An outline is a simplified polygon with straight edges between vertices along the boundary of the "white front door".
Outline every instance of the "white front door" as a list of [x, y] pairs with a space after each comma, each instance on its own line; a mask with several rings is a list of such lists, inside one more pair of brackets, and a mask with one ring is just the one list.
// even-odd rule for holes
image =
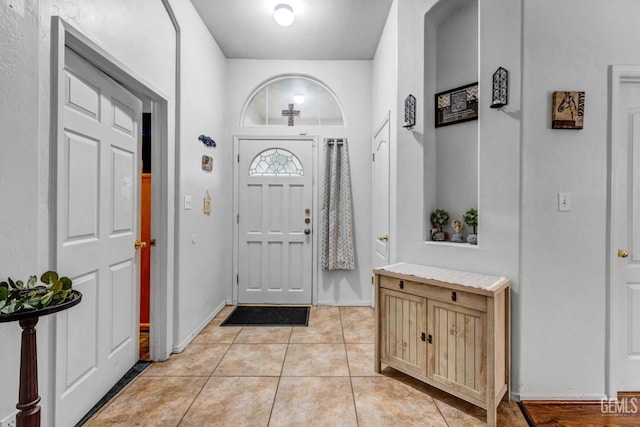
[[389, 169], [390, 165], [389, 160], [389, 150], [390, 128], [388, 116], [375, 134], [373, 140], [373, 152], [372, 183], [373, 187], [372, 194], [372, 242], [373, 240], [372, 263], [374, 269], [389, 264], [390, 260], [389, 247], [389, 213], [390, 209], [389, 202]]
[[57, 314], [55, 344], [55, 425], [62, 426], [74, 425], [138, 360], [139, 260], [134, 248], [138, 232], [140, 122], [142, 114], [142, 102], [70, 50], [65, 49], [64, 93], [60, 94], [58, 107], [63, 118], [57, 149], [57, 229], [56, 249], [58, 272], [73, 279], [73, 287], [83, 294], [82, 302], [72, 309]]
[[310, 304], [312, 297], [312, 253], [313, 209], [312, 196], [313, 162], [313, 146], [311, 140], [270, 140], [241, 139], [239, 143], [238, 190], [238, 303], [290, 304]]
[[610, 293], [610, 328], [609, 397], [615, 397], [618, 391], [640, 391], [640, 67], [613, 67], [612, 80], [612, 102], [611, 213], [610, 266], [611, 270]]

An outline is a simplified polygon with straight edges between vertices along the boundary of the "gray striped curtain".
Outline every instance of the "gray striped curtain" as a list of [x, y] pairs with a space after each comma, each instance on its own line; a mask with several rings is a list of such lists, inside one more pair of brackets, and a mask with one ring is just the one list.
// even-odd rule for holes
[[324, 179], [321, 215], [321, 268], [327, 270], [355, 270], [355, 262], [353, 228], [353, 212], [347, 139], [325, 139], [324, 150]]

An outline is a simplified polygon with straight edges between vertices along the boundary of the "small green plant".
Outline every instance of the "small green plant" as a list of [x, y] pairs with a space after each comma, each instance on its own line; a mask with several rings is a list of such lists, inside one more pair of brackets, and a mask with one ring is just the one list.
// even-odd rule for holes
[[21, 311], [40, 309], [50, 306], [58, 305], [66, 301], [72, 295], [72, 281], [67, 277], [59, 277], [55, 271], [47, 271], [40, 278], [42, 284], [37, 284], [37, 276], [30, 276], [26, 284], [22, 280], [14, 281], [9, 277], [6, 282], [0, 282], [0, 314], [10, 314]]
[[473, 227], [473, 234], [476, 234], [476, 228], [478, 224], [478, 213], [477, 209], [471, 208], [463, 215], [463, 221], [464, 221], [466, 225]]
[[438, 227], [439, 231], [441, 232], [443, 231], [443, 227], [447, 224], [449, 220], [449, 216], [448, 212], [442, 209], [437, 209], [432, 212], [430, 219], [434, 227]]

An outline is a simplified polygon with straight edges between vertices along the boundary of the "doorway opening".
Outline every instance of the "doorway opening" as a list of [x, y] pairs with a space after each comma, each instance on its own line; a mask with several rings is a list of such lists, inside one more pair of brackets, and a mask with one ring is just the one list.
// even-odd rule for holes
[[141, 253], [140, 276], [140, 315], [139, 338], [139, 360], [146, 361], [150, 360], [149, 342], [150, 326], [150, 300], [151, 278], [151, 247], [155, 246], [155, 242], [151, 236], [152, 183], [152, 177], [151, 173], [152, 167], [151, 155], [152, 151], [152, 143], [151, 126], [152, 120], [151, 113], [144, 112], [142, 116], [142, 148], [141, 153], [142, 161], [141, 186], [140, 217], [141, 225], [140, 229], [141, 241], [146, 243], [147, 247], [142, 249]]
[[[139, 229], [138, 204], [140, 200], [138, 181], [140, 170], [140, 121], [143, 111], [150, 111], [155, 150], [151, 153], [154, 167], [151, 222], [158, 245], [151, 254], [153, 270], [149, 272], [154, 284], [154, 292], [150, 294], [149, 325], [153, 324], [150, 340], [150, 360], [166, 360], [171, 352], [173, 315], [173, 286], [168, 278], [173, 277], [175, 220], [171, 202], [175, 184], [169, 172], [173, 166], [176, 140], [170, 132], [174, 122], [170, 109], [170, 97], [116, 59], [70, 24], [59, 17], [53, 17], [51, 37], [52, 41], [52, 106], [51, 132], [57, 149], [51, 158], [51, 166], [60, 176], [51, 190], [61, 195], [59, 187], [68, 182], [75, 185], [74, 201], [87, 204], [86, 195], [92, 196], [93, 208], [105, 221], [90, 221], [82, 207], [71, 211], [83, 229], [103, 223], [108, 230], [103, 235], [125, 236], [123, 247], [113, 248], [113, 253], [128, 253], [136, 248], [134, 231]], [[53, 392], [49, 404], [53, 409], [48, 422], [53, 425], [74, 425], [121, 376], [120, 372], [133, 365], [138, 358], [136, 338], [139, 332], [139, 283], [129, 298], [122, 298], [122, 304], [111, 306], [131, 313], [129, 317], [116, 316], [108, 323], [126, 326], [131, 335], [123, 337], [108, 333], [80, 335], [76, 329], [91, 327], [95, 324], [78, 319], [57, 318], [50, 348], [53, 367]], [[68, 84], [87, 89], [73, 92], [79, 103], [94, 106], [98, 101], [106, 103], [111, 99], [94, 90], [96, 86], [82, 81], [101, 77], [101, 83], [124, 94], [120, 98], [131, 96], [141, 101], [144, 107], [128, 108], [129, 102], [120, 102], [113, 108], [105, 107], [99, 110], [117, 115], [117, 120], [105, 121], [103, 128], [92, 122], [97, 132], [109, 132], [121, 138], [135, 134], [137, 141], [126, 149], [111, 148], [111, 152], [101, 157], [98, 152], [100, 138], [89, 138], [79, 131], [74, 134], [74, 147], [80, 156], [73, 157], [77, 168], [60, 168], [60, 161], [66, 162], [69, 157], [63, 149], [70, 139], [65, 124], [65, 110], [75, 114], [71, 120], [81, 119], [97, 109], [68, 106]], [[73, 280], [80, 287], [89, 288], [101, 278], [110, 279], [119, 286], [139, 280], [138, 274], [124, 274], [138, 269], [134, 254], [131, 261], [108, 264], [109, 271], [99, 276], [95, 273], [85, 274], [87, 280]], [[97, 364], [97, 353], [88, 351], [85, 342], [76, 345], [67, 338], [80, 336], [100, 337], [117, 350], [134, 347], [125, 363], [114, 365], [115, 358], [106, 356], [107, 363]], [[59, 228], [67, 223], [59, 218], [50, 228], [51, 241], [55, 243], [50, 262], [59, 270], [69, 271], [74, 277], [80, 274], [73, 271], [78, 257], [65, 257], [63, 251], [80, 245], [61, 245]], [[120, 205], [131, 206], [128, 211], [99, 209], [93, 183], [81, 174], [68, 181], [66, 170], [78, 171], [105, 180], [104, 192], [100, 193], [105, 203], [114, 200]], [[86, 157], [94, 159], [94, 164], [100, 159], [116, 159], [117, 168], [102, 167], [106, 177], [99, 176], [89, 163], [81, 160]], [[107, 310], [95, 310], [97, 303], [90, 304], [91, 291], [87, 291], [80, 310], [76, 314], [99, 315]], [[67, 62], [74, 55], [82, 60], [74, 62], [74, 66], [93, 71], [72, 77], [66, 68]], [[67, 205], [58, 199], [59, 204], [52, 213], [56, 219]], [[80, 253], [85, 258], [101, 262], [107, 258]], [[101, 376], [94, 381], [88, 374], [100, 371]], [[104, 287], [113, 291], [109, 297], [122, 295], [115, 288]], [[75, 232], [85, 241], [93, 242], [99, 240], [82, 237], [86, 234]], [[128, 223], [132, 231], [122, 231]], [[77, 360], [83, 358], [86, 363], [82, 366]], [[68, 258], [70, 265], [61, 265]], [[104, 352], [99, 355], [105, 360]]]

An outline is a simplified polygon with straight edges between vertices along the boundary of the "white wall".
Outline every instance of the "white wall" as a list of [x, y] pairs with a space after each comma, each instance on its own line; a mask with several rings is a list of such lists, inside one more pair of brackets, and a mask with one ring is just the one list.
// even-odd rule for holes
[[[414, 185], [416, 175], [425, 174], [419, 156], [428, 155], [431, 114], [421, 117], [413, 133], [398, 129], [397, 217], [399, 246], [397, 259], [503, 275], [512, 279], [512, 386], [515, 397], [525, 399], [601, 398], [605, 393], [607, 242], [608, 65], [640, 63], [640, 54], [635, 45], [640, 33], [635, 21], [640, 14], [640, 4], [631, 0], [606, 5], [595, 0], [562, 2], [525, 0], [521, 2], [480, 0], [480, 87], [481, 91], [479, 169], [480, 247], [468, 248], [424, 242], [425, 209], [421, 209], [424, 191]], [[421, 18], [431, 5], [414, 0], [399, 0], [399, 88], [398, 111], [405, 93], [422, 93], [423, 75], [434, 72], [432, 63], [422, 63]], [[555, 90], [584, 90], [587, 94], [585, 128], [579, 132], [550, 130], [551, 93]], [[488, 109], [491, 75], [499, 65], [510, 71], [509, 105], [501, 112]], [[572, 212], [557, 212], [557, 192], [572, 192], [573, 206]], [[434, 88], [426, 86], [423, 102], [430, 103]]]
[[[320, 271], [318, 287], [318, 304], [357, 305], [368, 305], [371, 301], [371, 288], [370, 231], [371, 227], [370, 208], [371, 139], [372, 135], [371, 110], [371, 61], [305, 61], [249, 60], [229, 59], [227, 73], [227, 104], [228, 115], [227, 126], [228, 132], [224, 144], [231, 145], [233, 135], [297, 135], [304, 131], [309, 135], [318, 135], [321, 139], [327, 137], [347, 137], [349, 141], [351, 176], [352, 180], [356, 250], [356, 270], [344, 272]], [[345, 116], [346, 127], [295, 126], [291, 127], [242, 127], [238, 125], [243, 105], [254, 89], [269, 79], [284, 74], [303, 74], [316, 78], [332, 90], [342, 104]], [[232, 289], [229, 285], [229, 296]]]
[[[395, 181], [397, 165], [397, 153], [396, 134], [398, 126], [398, 111], [397, 107], [398, 89], [398, 0], [394, 0], [390, 8], [384, 28], [372, 62], [372, 135], [382, 123], [388, 113], [390, 117], [390, 137], [389, 146], [390, 168], [390, 189], [395, 188]], [[389, 227], [389, 259], [393, 260], [395, 256], [396, 244], [395, 237], [396, 221], [395, 217], [396, 213], [395, 209], [390, 209]], [[396, 206], [396, 192], [390, 190], [389, 201], [391, 206]], [[403, 115], [399, 120], [403, 120]]]
[[[496, 23], [511, 19], [519, 13], [519, 4], [508, 0], [480, 1], [480, 91], [484, 94], [490, 93], [491, 77], [500, 64], [512, 72], [510, 87], [511, 102], [504, 113], [489, 108], [490, 99], [486, 96], [480, 100], [480, 146], [479, 231], [480, 243], [477, 248], [450, 244], [442, 244], [424, 241], [424, 231], [428, 213], [422, 207], [424, 187], [415, 185], [416, 176], [423, 175], [423, 144], [431, 142], [423, 138], [423, 133], [433, 129], [433, 117], [419, 114], [414, 132], [398, 129], [398, 230], [400, 245], [397, 260], [407, 260], [494, 274], [504, 275], [517, 282], [518, 275], [519, 195], [519, 121], [517, 115], [520, 103], [519, 90], [519, 25], [516, 21], [510, 26], [501, 25], [501, 32], [489, 31], [484, 28], [500, 27]], [[423, 94], [418, 105], [424, 105], [432, 102], [434, 94], [423, 90], [424, 48], [424, 17], [430, 5], [416, 0], [401, 0], [399, 11], [399, 63], [407, 65], [399, 71], [399, 93], [401, 98], [407, 93]], [[510, 52], [509, 58], [501, 52]]]
[[[52, 193], [50, 146], [50, 84], [51, 17], [58, 14], [159, 91], [169, 96], [169, 128], [173, 130], [175, 84], [176, 34], [166, 9], [161, 1], [42, 0], [38, 3], [8, 0], [0, 3], [0, 55], [3, 59], [0, 63], [0, 122], [3, 133], [0, 149], [0, 196], [3, 202], [0, 212], [0, 259], [4, 267], [2, 279], [9, 275], [20, 279], [55, 266], [52, 248], [54, 225], [49, 223], [52, 213], [49, 207], [55, 205]], [[201, 133], [209, 134], [218, 140], [223, 136], [224, 58], [188, 2], [183, 0], [172, 1], [187, 44], [180, 55], [184, 65], [180, 136], [184, 147], [169, 153], [169, 163], [173, 164], [174, 155], [180, 159], [184, 177], [180, 182], [180, 190], [194, 193], [194, 214], [205, 190], [209, 190], [214, 198], [214, 214], [206, 218], [179, 216], [179, 226], [197, 233], [200, 250], [196, 256], [181, 238], [178, 243], [182, 258], [178, 280], [186, 285], [176, 288], [176, 339], [185, 338], [225, 300], [225, 289], [220, 283], [230, 275], [229, 259], [225, 258], [225, 241], [218, 245], [211, 243], [226, 229], [228, 212], [215, 203], [215, 196], [225, 201], [224, 160], [215, 156], [220, 169], [206, 176], [198, 174], [203, 145], [196, 138]], [[15, 324], [1, 324], [0, 339], [5, 344], [0, 355], [0, 365], [16, 369], [5, 369], [0, 387], [0, 419], [14, 411], [17, 400], [19, 355], [19, 327]], [[38, 325], [39, 375], [43, 425], [52, 425], [53, 377], [53, 343], [49, 338], [53, 333], [53, 316], [41, 318]], [[169, 134], [169, 144], [173, 147], [174, 135]], [[174, 172], [172, 168], [168, 174], [171, 182]]]
[[[40, 260], [41, 254], [38, 248], [42, 233], [38, 228], [39, 211], [46, 208], [41, 202], [41, 195], [46, 200], [46, 193], [39, 193], [38, 183], [47, 178], [47, 167], [43, 172], [41, 164], [47, 162], [47, 158], [41, 155], [39, 146], [38, 107], [39, 90], [38, 71], [39, 55], [38, 51], [39, 11], [33, 2], [28, 2], [22, 10], [9, 8], [7, 2], [0, 2], [0, 77], [0, 152], [0, 263], [2, 267], [0, 280], [5, 281], [7, 276], [24, 280], [47, 265], [47, 259]], [[5, 367], [0, 385], [0, 419], [14, 411], [18, 398], [18, 384], [20, 352], [20, 328], [17, 323], [0, 324], [0, 340], [2, 347], [0, 354], [0, 366]], [[48, 319], [44, 318], [38, 329], [46, 331], [38, 336], [38, 346], [46, 349], [49, 345], [46, 334]], [[47, 372], [47, 360], [46, 356], [38, 361], [45, 378], [40, 387], [48, 385]]]
[[[185, 347], [225, 303], [232, 274], [231, 229], [232, 210], [231, 195], [232, 144], [226, 142], [224, 124], [226, 89], [226, 59], [190, 2], [186, 0], [170, 0], [173, 10], [180, 26], [180, 107], [178, 163], [177, 238], [177, 261], [175, 290], [174, 339], [174, 351], [182, 351]], [[202, 171], [201, 164], [203, 154], [214, 158], [213, 172]], [[208, 148], [197, 138], [203, 134], [212, 138], [217, 142], [217, 148]], [[204, 196], [208, 193], [212, 199], [212, 213], [206, 216], [203, 211]], [[183, 210], [183, 199], [186, 194], [192, 197], [192, 210]]]
[[[478, 120], [441, 127], [435, 130], [435, 159], [429, 159], [430, 165], [435, 164], [436, 197], [432, 200], [425, 200], [428, 214], [435, 209], [445, 209], [450, 215], [449, 225], [444, 229], [451, 235], [453, 231], [450, 226], [455, 219], [462, 220], [462, 216], [469, 208], [477, 208], [478, 198]], [[437, 52], [425, 51], [426, 62], [435, 61], [436, 73], [435, 82], [436, 91], [440, 92], [476, 82], [478, 78], [478, 1], [466, 1], [439, 22], [427, 21], [425, 25], [437, 25], [435, 45]], [[426, 119], [427, 126], [431, 126], [435, 119], [431, 116]], [[463, 235], [473, 231], [470, 227], [465, 227]]]
[[[22, 278], [41, 273], [54, 265], [50, 248], [52, 231], [49, 225], [50, 209], [54, 201], [50, 199], [49, 117], [50, 113], [50, 28], [52, 14], [61, 15], [76, 25], [91, 37], [102, 42], [108, 50], [167, 93], [173, 93], [173, 70], [160, 66], [172, 57], [172, 29], [162, 5], [154, 1], [140, 2], [130, 14], [120, 14], [125, 1], [105, 3], [84, 1], [80, 9], [78, 2], [43, 2], [3, 2], [0, 6], [0, 55], [3, 59], [2, 66], [0, 116], [3, 132], [0, 154], [2, 174], [0, 181], [0, 194], [3, 200], [2, 219], [0, 223], [1, 248], [0, 257], [5, 268], [1, 274]], [[17, 399], [19, 355], [19, 327], [15, 324], [1, 324], [0, 339], [4, 344], [0, 357], [0, 365], [16, 368], [5, 369], [3, 379], [0, 383], [0, 417], [4, 417], [15, 410]], [[48, 338], [53, 332], [50, 316], [41, 319], [38, 325], [39, 375], [43, 424], [51, 423], [51, 403], [53, 398], [52, 365], [53, 344]], [[147, 50], [139, 49], [146, 44], [152, 46]]]
[[[403, 99], [410, 93], [417, 95], [418, 115], [413, 132], [400, 127], [397, 131], [396, 218], [398, 248], [396, 260], [505, 276], [511, 279], [513, 284], [512, 303], [512, 343], [512, 373], [514, 388], [518, 390], [520, 362], [520, 288], [519, 284], [520, 184], [520, 3], [512, 0], [479, 0], [479, 82], [480, 88], [479, 155], [479, 246], [426, 242], [425, 230], [429, 213], [425, 207], [425, 194], [433, 194], [435, 187], [433, 180], [424, 181], [430, 171], [428, 159], [433, 157], [433, 116], [429, 109], [436, 89], [425, 82], [425, 74], [436, 72], [433, 64], [425, 61], [425, 15], [436, 1], [398, 0], [398, 61], [399, 65], [397, 111], [403, 111]], [[492, 75], [500, 65], [511, 72], [509, 105], [502, 112], [489, 109]]]
[[[522, 189], [521, 334], [522, 345], [520, 389], [522, 398], [600, 398], [605, 392], [606, 283], [607, 236], [608, 66], [614, 64], [640, 64], [640, 50], [636, 47], [640, 36], [637, 20], [640, 15], [640, 3], [633, 0], [621, 0], [607, 4], [596, 0], [568, 0], [560, 2], [549, 0], [524, 0], [523, 63], [523, 123]], [[578, 90], [586, 92], [585, 125], [581, 131], [551, 130], [550, 125], [551, 95], [554, 90]], [[557, 193], [561, 191], [572, 193], [572, 211], [557, 212]]]
[[[398, 0], [394, 0], [390, 8], [384, 28], [372, 62], [372, 115], [374, 128], [381, 124], [383, 119], [390, 110], [396, 112], [398, 63], [397, 58], [398, 31], [397, 22]], [[392, 127], [394, 130], [397, 124], [393, 123]], [[397, 120], [395, 116], [392, 121]]]

